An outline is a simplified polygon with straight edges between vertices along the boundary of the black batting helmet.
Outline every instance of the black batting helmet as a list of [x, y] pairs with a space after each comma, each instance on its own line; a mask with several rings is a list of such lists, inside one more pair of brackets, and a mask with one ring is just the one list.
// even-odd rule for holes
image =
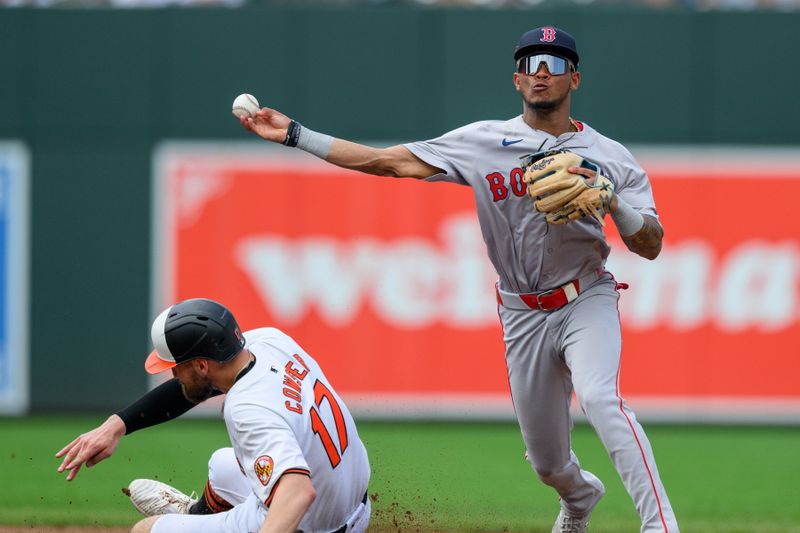
[[152, 326], [151, 333], [154, 350], [147, 358], [145, 366], [148, 373], [155, 374], [195, 358], [205, 358], [224, 363], [230, 360], [244, 348], [245, 340], [234, 317], [226, 307], [212, 300], [198, 298], [182, 301], [164, 310], [155, 320]]

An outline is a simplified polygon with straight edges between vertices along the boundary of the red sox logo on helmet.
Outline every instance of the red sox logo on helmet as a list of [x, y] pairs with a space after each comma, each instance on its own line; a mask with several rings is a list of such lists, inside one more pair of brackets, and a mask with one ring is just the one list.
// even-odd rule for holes
[[553, 42], [556, 36], [556, 32], [555, 28], [551, 27], [546, 27], [542, 29], [542, 36], [540, 40], [542, 42]]

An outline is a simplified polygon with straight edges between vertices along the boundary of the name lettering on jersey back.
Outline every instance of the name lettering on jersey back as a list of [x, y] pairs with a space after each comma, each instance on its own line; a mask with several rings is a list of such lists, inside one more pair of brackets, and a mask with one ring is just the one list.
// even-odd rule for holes
[[302, 414], [303, 412], [301, 401], [302, 385], [304, 380], [310, 371], [302, 358], [297, 353], [292, 356], [299, 364], [301, 368], [296, 367], [293, 361], [288, 361], [284, 368], [283, 393], [288, 399], [285, 402], [285, 407], [289, 410], [298, 414]]
[[527, 193], [527, 187], [523, 179], [524, 171], [520, 168], [513, 168], [510, 173], [508, 179], [500, 172], [493, 172], [485, 176], [490, 191], [494, 202], [505, 200], [511, 191], [516, 197], [524, 197]]

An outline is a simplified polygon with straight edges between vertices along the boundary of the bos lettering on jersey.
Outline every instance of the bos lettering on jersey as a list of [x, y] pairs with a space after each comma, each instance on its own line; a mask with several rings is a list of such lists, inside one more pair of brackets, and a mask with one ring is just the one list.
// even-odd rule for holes
[[309, 373], [309, 369], [301, 357], [297, 354], [293, 354], [294, 359], [299, 363], [302, 368], [297, 368], [292, 361], [287, 362], [284, 369], [283, 390], [283, 394], [288, 398], [285, 402], [285, 406], [288, 410], [302, 415], [303, 411], [301, 401], [301, 396], [303, 381]]
[[508, 196], [510, 190], [516, 197], [524, 197], [527, 193], [527, 186], [523, 180], [524, 172], [522, 168], [517, 167], [510, 171], [508, 180], [501, 172], [492, 172], [484, 177], [487, 183], [494, 202], [505, 200]]
[[[516, 197], [523, 197], [527, 195], [527, 185], [523, 179], [525, 172], [522, 168], [516, 167], [510, 171], [508, 180], [501, 172], [493, 172], [484, 176], [492, 196], [494, 202], [496, 202], [507, 199], [511, 191]], [[604, 172], [600, 168], [600, 173], [607, 176], [609, 174]]]

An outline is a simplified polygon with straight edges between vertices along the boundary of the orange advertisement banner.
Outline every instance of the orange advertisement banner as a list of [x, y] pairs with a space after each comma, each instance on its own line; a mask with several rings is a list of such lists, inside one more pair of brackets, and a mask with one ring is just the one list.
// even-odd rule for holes
[[[273, 325], [287, 332], [316, 357], [339, 392], [357, 406], [388, 412], [411, 407], [422, 412], [447, 411], [457, 414], [501, 412], [510, 409], [502, 340], [493, 288], [496, 276], [486, 256], [469, 187], [374, 177], [346, 171], [287, 150], [232, 148], [221, 145], [168, 145], [159, 150], [155, 171], [155, 275], [154, 310], [185, 298], [203, 296], [221, 300], [233, 310], [244, 329]], [[744, 168], [733, 160], [697, 171], [654, 156], [649, 170], [665, 235], [663, 254], [652, 263], [629, 253], [611, 228], [608, 235], [613, 249], [607, 268], [632, 287], [622, 293], [623, 349], [622, 391], [629, 400], [690, 409], [692, 405], [738, 406], [750, 400], [792, 411], [799, 405], [800, 306], [798, 302], [800, 210], [793, 206], [800, 193], [800, 166], [783, 165], [773, 173]]]

